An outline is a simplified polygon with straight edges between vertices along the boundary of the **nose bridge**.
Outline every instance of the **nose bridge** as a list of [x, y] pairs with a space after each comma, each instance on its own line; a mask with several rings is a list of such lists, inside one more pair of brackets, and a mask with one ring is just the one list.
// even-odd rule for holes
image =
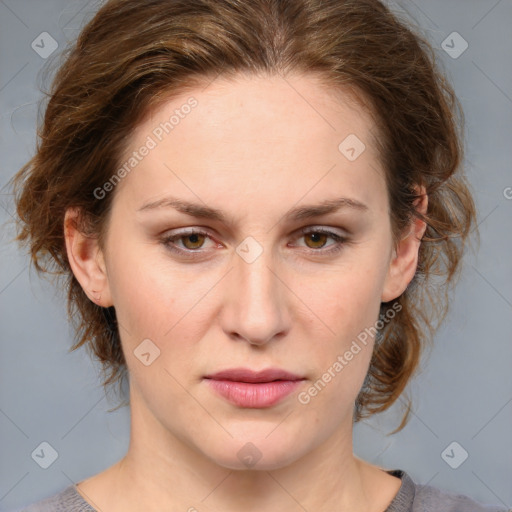
[[275, 262], [270, 248], [265, 247], [254, 238], [248, 237], [237, 247], [230, 287], [231, 288], [229, 305], [231, 309], [230, 322], [227, 327], [231, 332], [236, 334], [253, 344], [262, 344], [268, 342], [277, 334], [284, 329], [284, 322], [283, 286], [276, 275]]

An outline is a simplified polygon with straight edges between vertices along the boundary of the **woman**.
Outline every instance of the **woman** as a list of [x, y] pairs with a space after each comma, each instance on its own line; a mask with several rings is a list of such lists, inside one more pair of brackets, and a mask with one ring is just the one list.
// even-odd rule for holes
[[505, 510], [415, 484], [405, 471], [379, 468], [352, 455], [352, 423], [392, 406], [416, 370], [424, 343], [446, 310], [445, 289], [454, 282], [465, 242], [475, 216], [473, 201], [460, 170], [462, 147], [456, 119], [458, 103], [450, 86], [435, 68], [428, 44], [399, 21], [378, 0], [347, 1], [123, 0], [107, 2], [82, 32], [58, 73], [46, 111], [38, 152], [16, 177], [20, 240], [30, 245], [33, 262], [41, 270], [55, 269], [67, 279], [70, 312], [77, 325], [77, 345], [86, 345], [105, 366], [105, 386], [130, 378], [131, 436], [128, 454], [111, 467], [26, 510], [65, 510], [334, 511]]

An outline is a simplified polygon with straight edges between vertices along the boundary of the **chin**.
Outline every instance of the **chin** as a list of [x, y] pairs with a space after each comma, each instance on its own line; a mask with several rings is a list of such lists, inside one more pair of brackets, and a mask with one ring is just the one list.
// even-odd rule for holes
[[220, 440], [214, 446], [210, 445], [202, 452], [209, 458], [221, 467], [236, 470], [274, 470], [288, 466], [304, 455], [307, 451], [303, 435], [293, 435], [284, 429], [278, 434], [276, 430], [270, 434], [271, 430], [267, 428], [263, 429], [254, 429], [251, 434], [247, 432], [238, 435], [234, 434], [234, 438]]

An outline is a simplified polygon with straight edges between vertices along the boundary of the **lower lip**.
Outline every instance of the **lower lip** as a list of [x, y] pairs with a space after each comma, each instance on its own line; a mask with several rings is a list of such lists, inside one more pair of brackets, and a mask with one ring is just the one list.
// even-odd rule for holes
[[302, 380], [290, 381], [278, 381], [259, 383], [249, 383], [234, 381], [207, 379], [210, 386], [220, 395], [236, 406], [248, 408], [261, 408], [270, 407], [276, 404], [292, 393], [301, 384]]

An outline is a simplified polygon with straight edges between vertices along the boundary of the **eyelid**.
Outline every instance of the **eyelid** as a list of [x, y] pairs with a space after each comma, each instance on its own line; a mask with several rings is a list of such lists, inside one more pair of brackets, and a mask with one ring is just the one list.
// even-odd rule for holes
[[327, 246], [327, 249], [324, 247], [317, 249], [306, 248], [311, 254], [328, 255], [339, 251], [348, 241], [349, 236], [347, 232], [340, 233], [336, 232], [333, 228], [325, 226], [309, 226], [302, 228], [297, 232], [299, 236], [295, 236], [295, 238], [300, 238], [305, 235], [312, 233], [319, 233], [324, 234], [333, 239], [335, 243]]
[[[204, 228], [194, 227], [189, 227], [191, 228], [186, 228], [182, 231], [173, 232], [172, 234], [167, 233], [167, 234], [162, 235], [161, 240], [164, 242], [169, 242], [172, 240], [178, 240], [181, 238], [195, 234], [205, 236], [213, 241], [213, 237], [210, 231], [209, 231]], [[197, 253], [201, 252], [201, 249], [195, 250], [196, 251], [178, 248], [177, 250], [184, 252], [193, 253]]]
[[328, 226], [320, 225], [314, 225], [308, 226], [300, 229], [297, 233], [302, 234], [308, 234], [314, 232], [318, 232], [330, 235], [336, 235], [340, 237], [348, 237], [349, 235], [348, 231], [344, 230], [340, 232], [334, 231], [341, 228], [336, 228]]
[[[310, 233], [322, 233], [335, 240], [335, 243], [327, 246], [327, 250], [323, 247], [318, 249], [306, 248], [307, 252], [311, 254], [326, 255], [335, 253], [341, 250], [342, 246], [346, 244], [349, 236], [347, 232], [339, 233], [332, 228], [327, 226], [319, 226], [312, 225], [301, 228], [292, 235], [294, 240]], [[211, 232], [205, 228], [199, 227], [190, 227], [170, 234], [164, 234], [161, 238], [161, 242], [171, 251], [190, 258], [198, 257], [208, 251], [201, 248], [196, 250], [179, 248], [174, 245], [174, 240], [178, 240], [183, 237], [196, 234], [204, 236], [213, 240]]]

